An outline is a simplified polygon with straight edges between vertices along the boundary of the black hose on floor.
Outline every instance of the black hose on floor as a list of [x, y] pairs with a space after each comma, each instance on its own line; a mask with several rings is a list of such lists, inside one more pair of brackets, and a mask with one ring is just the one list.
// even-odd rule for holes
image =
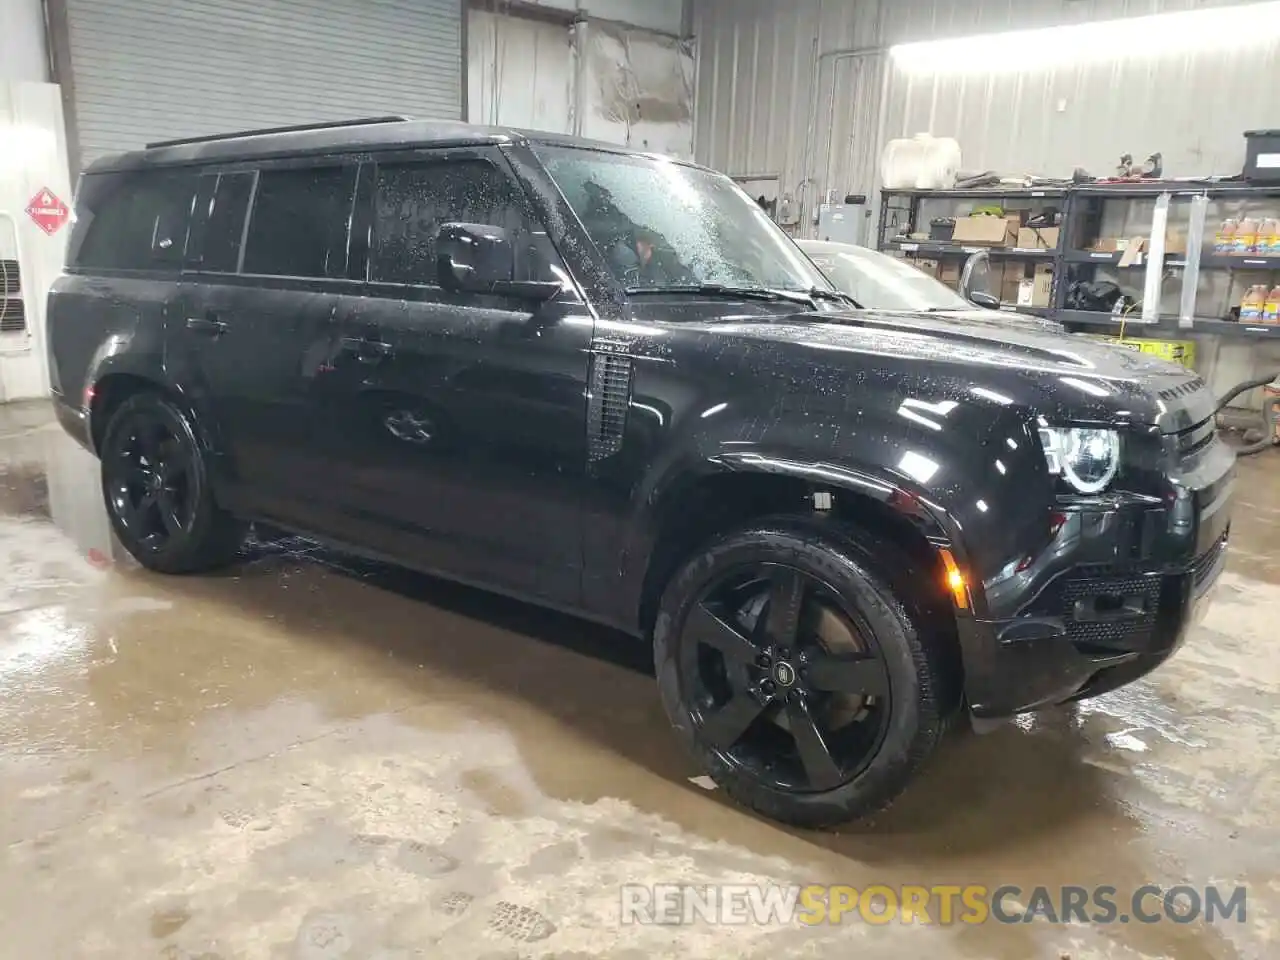
[[1253, 389], [1265, 386], [1280, 378], [1280, 370], [1268, 375], [1238, 384], [1220, 399], [1215, 411], [1215, 415], [1223, 410], [1231, 401], [1241, 394]]
[[[1261, 415], [1263, 431], [1265, 435], [1261, 440], [1255, 443], [1236, 448], [1235, 453], [1237, 457], [1251, 456], [1271, 448], [1275, 442], [1272, 433], [1272, 420], [1280, 411], [1280, 398], [1273, 398], [1264, 402]], [[1280, 371], [1238, 384], [1225, 394], [1219, 401], [1215, 412], [1215, 416], [1219, 413], [1234, 399], [1245, 392], [1268, 385], [1280, 378]]]

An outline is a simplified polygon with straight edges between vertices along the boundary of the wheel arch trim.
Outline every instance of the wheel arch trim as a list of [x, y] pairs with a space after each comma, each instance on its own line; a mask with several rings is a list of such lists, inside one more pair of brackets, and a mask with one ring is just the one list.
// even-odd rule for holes
[[782, 475], [848, 490], [876, 499], [919, 526], [926, 537], [935, 547], [950, 549], [962, 562], [966, 558], [960, 525], [945, 508], [899, 481], [860, 468], [820, 461], [801, 460], [753, 452], [728, 452], [713, 455], [709, 462], [729, 472], [752, 472]]

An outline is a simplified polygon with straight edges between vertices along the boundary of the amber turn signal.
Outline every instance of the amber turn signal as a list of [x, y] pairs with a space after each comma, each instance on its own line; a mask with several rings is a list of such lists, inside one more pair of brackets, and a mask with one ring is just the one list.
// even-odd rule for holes
[[969, 599], [967, 585], [964, 576], [950, 551], [940, 547], [939, 552], [944, 568], [946, 585], [952, 596], [954, 605], [958, 609], [965, 610], [969, 608]]

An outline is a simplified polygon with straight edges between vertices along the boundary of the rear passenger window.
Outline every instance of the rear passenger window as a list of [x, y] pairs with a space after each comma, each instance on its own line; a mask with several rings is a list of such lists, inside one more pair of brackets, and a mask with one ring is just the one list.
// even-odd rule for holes
[[200, 269], [213, 272], [235, 273], [237, 269], [239, 254], [254, 176], [252, 173], [219, 174], [214, 190], [203, 237], [203, 246], [199, 263]]
[[195, 172], [167, 174], [106, 174], [86, 176], [77, 199], [77, 227], [67, 259], [76, 266], [107, 269], [144, 270], [177, 270], [181, 267], [198, 179]]
[[346, 275], [348, 233], [356, 176], [355, 166], [260, 171], [247, 237], [242, 272], [248, 274], [299, 277], [341, 278]]
[[475, 159], [378, 165], [376, 174], [373, 242], [370, 254], [370, 279], [375, 282], [434, 286], [438, 282], [435, 252], [437, 231], [444, 222], [468, 222], [506, 227], [517, 250], [517, 277], [521, 279], [551, 279], [547, 266], [556, 256], [544, 231], [527, 217], [517, 185], [491, 162]]

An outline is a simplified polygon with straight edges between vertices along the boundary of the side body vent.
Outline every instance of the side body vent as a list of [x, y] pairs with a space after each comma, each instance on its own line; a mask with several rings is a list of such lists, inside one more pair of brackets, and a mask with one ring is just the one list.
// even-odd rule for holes
[[596, 462], [616, 454], [622, 445], [630, 399], [632, 380], [632, 360], [629, 356], [597, 349], [593, 356], [588, 389], [587, 424], [588, 461]]
[[0, 258], [0, 333], [20, 333], [26, 330], [25, 308], [19, 272], [18, 260]]

